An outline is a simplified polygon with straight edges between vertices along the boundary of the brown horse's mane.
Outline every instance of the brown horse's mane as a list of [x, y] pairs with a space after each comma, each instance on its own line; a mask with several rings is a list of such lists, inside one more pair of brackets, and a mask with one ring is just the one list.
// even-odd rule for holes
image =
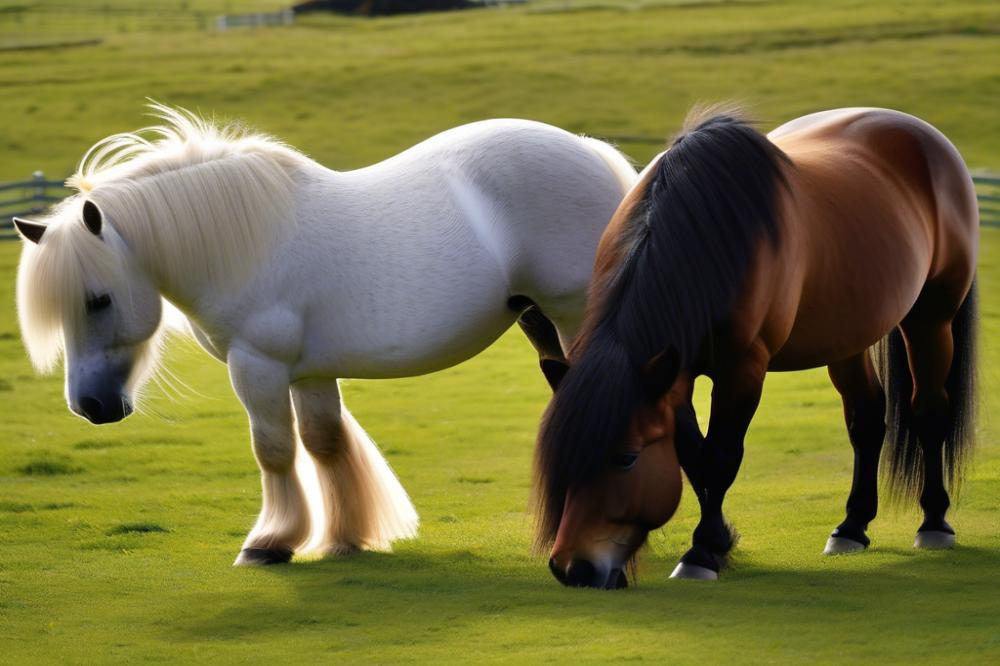
[[535, 459], [538, 545], [545, 546], [553, 541], [560, 522], [567, 492], [596, 478], [607, 467], [614, 448], [622, 442], [635, 408], [652, 397], [640, 371], [654, 356], [666, 351], [676, 355], [680, 369], [689, 369], [704, 349], [713, 327], [730, 312], [759, 242], [778, 242], [777, 194], [780, 185], [786, 184], [783, 169], [791, 161], [735, 108], [712, 107], [690, 114], [682, 130], [641, 183], [629, 215], [602, 240], [590, 289], [588, 314], [575, 344], [568, 353], [570, 364], [542, 420]]

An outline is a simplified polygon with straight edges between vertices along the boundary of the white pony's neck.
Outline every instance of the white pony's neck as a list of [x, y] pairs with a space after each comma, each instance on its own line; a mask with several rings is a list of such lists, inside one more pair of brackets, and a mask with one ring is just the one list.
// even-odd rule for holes
[[107, 221], [125, 241], [139, 265], [161, 289], [162, 294], [179, 304], [192, 304], [206, 288], [223, 288], [245, 278], [268, 254], [274, 245], [294, 221], [294, 182], [288, 167], [266, 152], [252, 152], [229, 156], [137, 178], [125, 178], [95, 188], [88, 196], [101, 208]]

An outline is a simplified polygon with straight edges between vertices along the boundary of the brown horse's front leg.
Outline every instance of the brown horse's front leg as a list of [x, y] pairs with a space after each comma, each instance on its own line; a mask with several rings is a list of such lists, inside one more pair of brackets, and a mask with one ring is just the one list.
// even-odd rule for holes
[[713, 373], [713, 391], [708, 432], [700, 448], [700, 454], [689, 456], [685, 470], [697, 494], [701, 511], [701, 519], [694, 532], [692, 546], [682, 557], [671, 577], [707, 580], [715, 580], [735, 542], [735, 533], [723, 517], [722, 506], [725, 494], [736, 478], [743, 456], [745, 435], [759, 402], [770, 356], [761, 342], [757, 341], [746, 352], [716, 364], [719, 370]]

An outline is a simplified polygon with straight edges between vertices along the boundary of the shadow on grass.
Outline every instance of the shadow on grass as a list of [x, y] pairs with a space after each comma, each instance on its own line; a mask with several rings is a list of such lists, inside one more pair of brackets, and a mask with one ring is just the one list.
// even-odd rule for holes
[[[245, 591], [230, 594], [206, 593], [188, 606], [190, 613], [169, 631], [187, 640], [239, 640], [253, 636], [291, 634], [312, 627], [332, 637], [353, 626], [377, 630], [380, 645], [434, 644], [478, 635], [503, 637], [520, 630], [536, 640], [567, 640], [574, 635], [593, 641], [607, 631], [610, 638], [633, 634], [640, 641], [667, 631], [709, 643], [738, 636], [748, 649], [816, 645], [839, 651], [836, 641], [849, 641], [857, 655], [864, 655], [869, 644], [874, 655], [890, 647], [898, 654], [928, 655], [962, 643], [998, 650], [1000, 641], [995, 624], [1000, 604], [983, 586], [996, 588], [995, 577], [1000, 568], [1000, 552], [961, 546], [950, 552], [871, 553], [825, 560], [814, 570], [792, 570], [739, 561], [718, 584], [668, 580], [659, 561], [657, 578], [647, 575], [639, 587], [613, 592], [561, 588], [551, 577], [541, 561], [519, 561], [514, 568], [465, 552], [434, 554], [362, 554], [343, 559], [309, 562], [245, 572], [247, 576], [281, 584], [293, 596], [277, 602], [249, 596]], [[951, 641], [941, 644], [942, 631]]]

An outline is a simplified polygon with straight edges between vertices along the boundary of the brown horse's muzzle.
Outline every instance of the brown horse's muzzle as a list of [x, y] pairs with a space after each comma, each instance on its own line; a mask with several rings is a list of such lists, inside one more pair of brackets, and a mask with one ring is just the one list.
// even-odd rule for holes
[[622, 568], [615, 568], [605, 571], [586, 560], [572, 560], [564, 570], [554, 557], [549, 560], [549, 569], [558, 581], [564, 585], [571, 587], [587, 587], [601, 589], [623, 589], [628, 587], [627, 576]]
[[673, 515], [679, 503], [682, 489], [681, 473], [672, 442], [662, 442], [643, 449], [633, 468], [609, 473], [603, 478], [583, 488], [570, 490], [567, 494], [561, 519], [549, 562], [550, 570], [558, 581], [566, 586], [619, 589], [627, 587], [626, 566], [645, 542], [649, 531], [665, 524]]
[[572, 491], [568, 496], [549, 562], [550, 570], [558, 581], [566, 586], [605, 589], [620, 589], [628, 586], [625, 566], [645, 540], [646, 531], [635, 524], [609, 522], [603, 519], [594, 522], [595, 512], [606, 508], [601, 505], [588, 505], [594, 495], [586, 496]]

